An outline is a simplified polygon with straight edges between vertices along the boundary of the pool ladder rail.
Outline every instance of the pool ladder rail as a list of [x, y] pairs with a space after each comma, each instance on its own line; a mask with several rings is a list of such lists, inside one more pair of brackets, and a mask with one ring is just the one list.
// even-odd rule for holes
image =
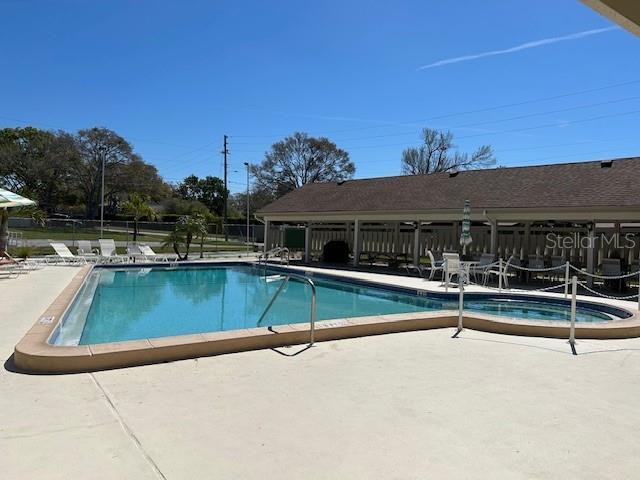
[[267, 305], [260, 317], [256, 326], [260, 326], [265, 317], [278, 297], [291, 279], [298, 281], [302, 283], [306, 283], [311, 287], [312, 295], [310, 306], [310, 337], [308, 347], [314, 346], [315, 340], [315, 323], [317, 316], [316, 287], [313, 281], [307, 277], [302, 275], [289, 274], [285, 276], [284, 275], [281, 284]]
[[288, 248], [284, 247], [276, 247], [268, 251], [264, 252], [259, 256], [258, 261], [260, 263], [264, 263], [265, 269], [269, 257], [273, 257], [280, 256], [281, 264], [288, 265], [290, 260], [290, 252]]

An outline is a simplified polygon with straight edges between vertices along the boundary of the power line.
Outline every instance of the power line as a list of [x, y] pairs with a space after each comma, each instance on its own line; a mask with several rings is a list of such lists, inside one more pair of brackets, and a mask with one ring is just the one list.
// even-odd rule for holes
[[[455, 137], [459, 139], [473, 138], [482, 136], [499, 135], [507, 133], [513, 133], [562, 126], [566, 126], [609, 118], [632, 115], [640, 113], [640, 110], [635, 110], [619, 113], [602, 115], [558, 123], [550, 123], [528, 127], [524, 127], [512, 129], [468, 135]], [[375, 148], [394, 147], [398, 146], [403, 147], [410, 147], [416, 144], [400, 143], [394, 143], [392, 144], [388, 144], [366, 145], [342, 147], [347, 150], [353, 150]]]
[[[504, 104], [485, 107], [478, 109], [449, 113], [411, 121], [403, 122], [381, 122], [381, 125], [375, 126], [357, 127], [346, 129], [330, 131], [325, 131], [324, 134], [330, 134], [369, 129], [404, 126], [401, 124], [407, 124], [423, 123], [429, 121], [459, 116], [485, 112], [537, 103], [586, 94], [619, 87], [640, 83], [640, 79], [637, 79], [588, 89], [573, 91], [546, 97], [542, 97]], [[266, 138], [281, 137], [290, 135], [290, 132], [285, 134], [253, 135], [232, 135], [231, 138]]]
[[[528, 118], [572, 111], [600, 106], [632, 101], [640, 99], [640, 96], [633, 96], [607, 101], [580, 105], [564, 108], [526, 114], [500, 119], [477, 122], [458, 125], [447, 127], [448, 129], [465, 128], [518, 120]], [[344, 142], [383, 138], [397, 137], [413, 135], [418, 135], [415, 129], [410, 131], [399, 133], [394, 133], [366, 136], [337, 139], [334, 140], [337, 142]], [[238, 144], [251, 145], [258, 145], [258, 143], [245, 143]]]

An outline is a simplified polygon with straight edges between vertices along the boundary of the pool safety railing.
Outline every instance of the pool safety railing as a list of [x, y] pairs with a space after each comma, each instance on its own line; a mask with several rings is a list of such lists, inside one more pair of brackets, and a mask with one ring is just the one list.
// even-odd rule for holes
[[575, 344], [575, 327], [577, 304], [577, 276], [572, 276], [572, 288], [571, 311], [570, 327], [569, 336], [569, 344], [571, 348], [573, 355], [577, 355]]
[[459, 275], [458, 278], [459, 295], [458, 310], [458, 322], [457, 329], [452, 338], [456, 338], [463, 330], [463, 323], [464, 301], [464, 286], [465, 280], [462, 275]]
[[312, 294], [310, 306], [310, 337], [308, 347], [313, 346], [315, 342], [315, 323], [317, 315], [316, 287], [313, 281], [307, 277], [302, 275], [289, 274], [284, 276], [281, 284], [267, 305], [260, 317], [257, 323], [257, 327], [261, 325], [264, 319], [274, 303], [291, 279], [298, 281], [302, 283], [307, 283], [311, 288]]
[[[496, 266], [498, 267], [497, 271], [491, 271], [497, 274], [498, 280], [498, 285], [497, 289], [500, 294], [505, 289], [510, 289], [508, 282], [508, 270], [511, 269], [520, 271], [524, 273], [533, 274], [540, 273], [548, 275], [549, 279], [556, 278], [560, 283], [546, 287], [526, 290], [530, 292], [548, 292], [563, 288], [564, 292], [564, 298], [568, 300], [570, 287], [572, 280], [571, 273], [572, 269], [578, 278], [581, 275], [594, 280], [608, 281], [629, 279], [636, 278], [638, 281], [638, 288], [636, 293], [624, 296], [609, 295], [593, 289], [587, 282], [578, 280], [577, 285], [587, 291], [596, 296], [612, 300], [628, 301], [632, 300], [636, 300], [637, 308], [640, 312], [640, 271], [637, 271], [619, 275], [602, 275], [591, 273], [573, 265], [568, 261], [562, 264], [550, 267], [536, 268], [531, 268], [525, 267], [511, 263], [500, 258], [499, 260], [493, 263], [482, 267], [487, 271]], [[482, 284], [483, 287], [490, 288], [497, 288], [487, 285], [485, 275], [485, 280]]]
[[281, 264], [289, 265], [289, 249], [285, 247], [276, 247], [268, 251], [262, 253], [258, 258], [258, 265], [262, 264], [264, 271], [264, 276], [266, 277], [267, 262], [270, 256], [273, 257], [279, 255], [281, 260]]

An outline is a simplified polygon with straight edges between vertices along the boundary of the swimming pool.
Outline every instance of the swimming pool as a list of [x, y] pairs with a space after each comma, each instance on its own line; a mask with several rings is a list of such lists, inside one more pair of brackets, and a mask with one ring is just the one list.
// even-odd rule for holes
[[[88, 345], [252, 328], [258, 326], [258, 320], [282, 282], [282, 269], [270, 269], [265, 273], [262, 268], [246, 265], [110, 268], [97, 267], [89, 274], [50, 340], [53, 345]], [[457, 309], [457, 295], [427, 294], [413, 290], [371, 285], [322, 276], [313, 276], [317, 291], [317, 320], [326, 320], [401, 313], [430, 312]], [[551, 321], [569, 321], [569, 304], [556, 300], [503, 297], [467, 294], [464, 310], [520, 320]], [[290, 281], [259, 326], [272, 326], [308, 322], [311, 293], [307, 284]], [[626, 315], [623, 310], [582, 305], [578, 308], [576, 320], [583, 324], [607, 322]]]

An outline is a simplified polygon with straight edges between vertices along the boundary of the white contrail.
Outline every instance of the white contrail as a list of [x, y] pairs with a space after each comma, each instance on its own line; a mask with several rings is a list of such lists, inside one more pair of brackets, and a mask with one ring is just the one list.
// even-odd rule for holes
[[585, 37], [615, 30], [620, 28], [616, 26], [589, 30], [588, 30], [567, 35], [543, 39], [529, 42], [510, 48], [485, 52], [481, 53], [441, 60], [436, 62], [418, 67], [417, 70], [421, 70], [433, 68], [455, 63], [463, 62], [482, 58], [492, 56], [514, 53], [519, 51], [564, 41], [580, 39]]

